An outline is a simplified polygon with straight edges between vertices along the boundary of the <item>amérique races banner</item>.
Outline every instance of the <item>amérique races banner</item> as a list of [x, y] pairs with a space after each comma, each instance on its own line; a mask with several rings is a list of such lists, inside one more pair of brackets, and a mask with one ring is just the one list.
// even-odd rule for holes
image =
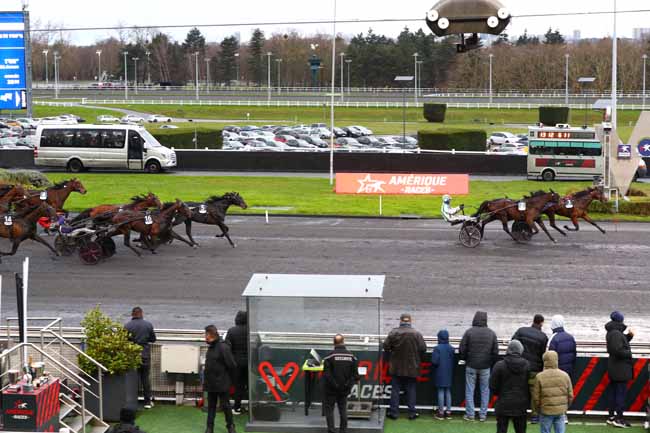
[[469, 191], [469, 175], [463, 174], [386, 174], [364, 173], [337, 173], [335, 193], [341, 194], [388, 195], [467, 195]]

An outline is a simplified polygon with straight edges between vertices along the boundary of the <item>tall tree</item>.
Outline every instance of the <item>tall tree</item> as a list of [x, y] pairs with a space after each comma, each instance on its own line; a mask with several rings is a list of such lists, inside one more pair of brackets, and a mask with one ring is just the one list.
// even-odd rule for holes
[[261, 86], [264, 80], [264, 68], [263, 53], [266, 40], [264, 32], [259, 28], [254, 30], [248, 46], [249, 58], [248, 62], [249, 70], [249, 76], [252, 76], [253, 80], [257, 85]]
[[563, 36], [559, 31], [557, 28], [554, 32], [550, 27], [544, 37], [544, 44], [551, 45], [558, 45], [565, 44], [565, 40]]
[[183, 48], [186, 53], [192, 54], [198, 51], [203, 54], [205, 51], [206, 41], [204, 37], [199, 29], [195, 27], [189, 31], [183, 44]]
[[236, 73], [238, 59], [236, 55], [239, 49], [239, 44], [238, 39], [234, 36], [225, 38], [220, 44], [221, 50], [219, 58], [219, 71], [223, 82], [229, 86], [233, 80], [237, 80]]

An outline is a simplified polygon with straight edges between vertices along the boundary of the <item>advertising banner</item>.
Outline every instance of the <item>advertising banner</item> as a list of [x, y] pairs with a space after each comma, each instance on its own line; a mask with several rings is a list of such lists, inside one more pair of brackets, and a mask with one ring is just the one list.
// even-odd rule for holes
[[469, 191], [469, 175], [461, 174], [387, 174], [365, 173], [336, 173], [336, 194], [345, 194], [384, 195], [467, 195]]
[[23, 12], [0, 12], [0, 110], [21, 110], [27, 108], [26, 93], [27, 84], [26, 77], [25, 34], [25, 24]]

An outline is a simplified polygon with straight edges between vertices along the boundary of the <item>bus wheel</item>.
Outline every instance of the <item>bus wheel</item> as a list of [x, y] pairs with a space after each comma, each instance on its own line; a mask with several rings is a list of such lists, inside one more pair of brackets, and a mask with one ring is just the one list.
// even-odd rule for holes
[[542, 180], [548, 182], [554, 181], [556, 176], [555, 177], [555, 173], [551, 170], [545, 170], [542, 174]]
[[81, 161], [77, 159], [72, 159], [72, 160], [68, 162], [67, 168], [69, 172], [75, 173], [79, 173], [83, 171], [84, 167]]
[[153, 160], [147, 162], [145, 166], [145, 170], [147, 173], [156, 174], [161, 172], [161, 165], [157, 161]]

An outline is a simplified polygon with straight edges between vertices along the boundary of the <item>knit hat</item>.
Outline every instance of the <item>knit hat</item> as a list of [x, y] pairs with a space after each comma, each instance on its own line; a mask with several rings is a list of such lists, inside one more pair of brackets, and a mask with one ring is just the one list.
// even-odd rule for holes
[[400, 322], [403, 323], [410, 323], [412, 322], [412, 318], [410, 314], [406, 313], [405, 313], [400, 316]]
[[622, 323], [624, 322], [624, 315], [621, 313], [617, 311], [614, 311], [610, 316], [611, 320], [615, 322]]
[[511, 355], [522, 355], [524, 351], [524, 347], [522, 343], [517, 340], [513, 340], [509, 343], [506, 354]]
[[561, 315], [554, 315], [551, 320], [551, 329], [554, 330], [560, 328], [564, 328], [564, 317]]

